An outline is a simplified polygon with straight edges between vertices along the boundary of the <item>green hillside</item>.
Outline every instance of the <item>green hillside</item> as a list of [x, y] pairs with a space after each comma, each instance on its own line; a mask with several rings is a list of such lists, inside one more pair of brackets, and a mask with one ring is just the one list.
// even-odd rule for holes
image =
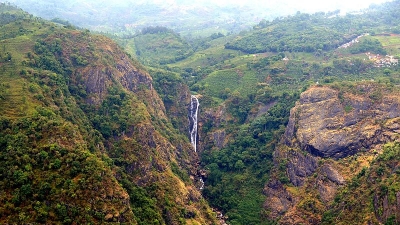
[[78, 30], [71, 27], [52, 23], [32, 16], [3, 2], [0, 6], [0, 17], [8, 20], [1, 20], [0, 81], [0, 134], [0, 190], [0, 223], [14, 224], [36, 223], [91, 224], [114, 223], [145, 224], [214, 224], [215, 220], [210, 208], [202, 198], [190, 176], [197, 173], [196, 157], [188, 140], [173, 127], [165, 113], [164, 104], [152, 86], [152, 79], [144, 67], [132, 59], [116, 44], [106, 37], [92, 34], [87, 30]]
[[149, 27], [143, 29], [141, 34], [134, 37], [134, 42], [137, 56], [143, 63], [153, 65], [161, 65], [175, 62], [186, 58], [192, 54], [192, 50], [190, 46], [177, 34], [172, 31], [162, 27]]

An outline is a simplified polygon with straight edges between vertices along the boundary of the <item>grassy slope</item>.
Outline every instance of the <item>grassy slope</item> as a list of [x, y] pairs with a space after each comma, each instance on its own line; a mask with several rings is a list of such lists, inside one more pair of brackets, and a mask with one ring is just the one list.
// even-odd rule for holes
[[393, 35], [389, 36], [383, 35], [379, 35], [374, 37], [379, 40], [382, 43], [383, 47], [389, 49], [389, 54], [392, 55], [396, 56], [400, 56], [400, 36], [398, 35]]

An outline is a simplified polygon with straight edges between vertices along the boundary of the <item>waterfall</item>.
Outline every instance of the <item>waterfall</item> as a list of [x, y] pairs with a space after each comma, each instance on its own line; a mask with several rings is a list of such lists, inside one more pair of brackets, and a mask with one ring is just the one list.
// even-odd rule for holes
[[199, 182], [200, 180], [201, 185], [199, 189], [202, 190], [204, 189], [205, 184], [202, 178], [200, 176]]
[[[193, 94], [191, 97], [191, 100], [189, 112], [190, 138], [190, 140], [195, 152], [197, 152], [197, 134], [198, 114], [199, 102], [197, 98]], [[201, 185], [199, 189], [202, 190], [204, 189], [204, 185], [205, 185], [201, 175], [199, 175], [199, 179], [200, 185]]]
[[199, 103], [198, 99], [194, 96], [192, 94], [191, 99], [189, 114], [190, 130], [190, 140], [195, 152], [197, 152], [197, 121], [198, 123], [197, 119]]

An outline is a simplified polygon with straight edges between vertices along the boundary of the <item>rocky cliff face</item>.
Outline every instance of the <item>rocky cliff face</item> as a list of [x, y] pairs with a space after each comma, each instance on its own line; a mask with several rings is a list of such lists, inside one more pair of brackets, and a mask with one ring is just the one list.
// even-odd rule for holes
[[400, 116], [400, 97], [395, 93], [383, 93], [379, 86], [373, 83], [365, 83], [353, 87], [360, 92], [360, 94], [346, 93], [339, 93], [339, 91], [328, 87], [313, 87], [301, 94], [300, 100], [296, 106], [292, 109], [289, 123], [284, 136], [284, 141], [288, 146], [300, 148], [307, 151], [316, 156], [335, 158], [340, 158], [351, 155], [377, 144], [395, 140], [399, 132], [398, 128], [400, 125], [390, 120]]
[[[200, 108], [201, 113], [199, 117], [199, 151], [202, 152], [205, 148], [209, 148], [210, 146], [214, 146], [220, 149], [224, 147], [229, 137], [224, 128], [220, 129], [208, 134], [210, 127], [216, 128], [220, 128], [222, 124], [223, 124], [232, 119], [228, 113], [225, 104], [218, 107], [213, 109], [206, 109]], [[200, 105], [201, 103], [201, 97], [200, 100]]]
[[[320, 224], [323, 220], [322, 215], [333, 203], [338, 191], [353, 185], [350, 181], [354, 180], [355, 175], [362, 172], [363, 165], [365, 170], [380, 151], [381, 144], [400, 140], [400, 96], [398, 91], [373, 82], [363, 82], [346, 86], [313, 86], [301, 94], [300, 99], [291, 111], [289, 122], [281, 141], [274, 154], [276, 176], [265, 187], [264, 192], [267, 197], [264, 207], [267, 211], [270, 219], [279, 220], [281, 224]], [[391, 215], [394, 205], [384, 210], [385, 219], [375, 219], [383, 222]], [[289, 181], [292, 187], [284, 184]], [[380, 199], [384, 206], [384, 199]], [[284, 171], [281, 170], [284, 163]], [[285, 175], [288, 179], [284, 179]]]
[[83, 32], [69, 31], [65, 33], [57, 33], [46, 38], [44, 41], [48, 46], [55, 45], [59, 45], [61, 50], [55, 57], [65, 66], [71, 66], [76, 67], [71, 71], [70, 80], [73, 85], [79, 86], [84, 85], [83, 87], [86, 93], [85, 101], [90, 104], [97, 105], [101, 104], [109, 92], [109, 88], [118, 83], [121, 87], [136, 94], [141, 100], [145, 102], [149, 112], [153, 115], [159, 117], [166, 118], [164, 105], [157, 92], [153, 89], [152, 78], [143, 66], [134, 61], [113, 41], [103, 36], [96, 36]]
[[[147, 188], [157, 185], [161, 186], [156, 197], [162, 206], [167, 199], [173, 199], [174, 204], [168, 207], [161, 206], [160, 210], [164, 211], [163, 218], [167, 224], [179, 224], [179, 217], [203, 223], [208, 223], [213, 220], [207, 212], [202, 210], [201, 196], [196, 188], [189, 184], [193, 181], [187, 180], [185, 185], [181, 179], [197, 173], [197, 155], [192, 150], [190, 144], [179, 138], [176, 133], [167, 123], [166, 110], [162, 101], [158, 94], [153, 88], [151, 76], [142, 68], [136, 64], [113, 42], [102, 37], [84, 39], [89, 47], [91, 43], [101, 54], [101, 58], [95, 58], [86, 66], [81, 66], [73, 72], [72, 80], [79, 80], [85, 84], [84, 88], [87, 94], [85, 102], [101, 109], [101, 105], [110, 95], [110, 88], [120, 88], [129, 94], [133, 93], [137, 100], [128, 109], [135, 110], [131, 112], [144, 116], [138, 121], [126, 125], [131, 127], [128, 132], [109, 138], [106, 142], [107, 149], [112, 158], [129, 157], [128, 161], [118, 159], [123, 170], [116, 176], [127, 176], [131, 182], [141, 187]], [[69, 37], [62, 43], [66, 44], [63, 49], [68, 49], [68, 40], [75, 41]], [[65, 53], [65, 58], [73, 60], [73, 56]], [[183, 207], [188, 214], [183, 215], [180, 211]], [[183, 93], [182, 105], [187, 101]], [[126, 153], [117, 153], [121, 147]], [[79, 50], [85, 55], [85, 48]]]

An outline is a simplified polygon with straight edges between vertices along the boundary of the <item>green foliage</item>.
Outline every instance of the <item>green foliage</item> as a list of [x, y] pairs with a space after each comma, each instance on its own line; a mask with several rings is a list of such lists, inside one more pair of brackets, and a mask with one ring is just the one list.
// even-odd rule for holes
[[[60, 132], [59, 128], [63, 126], [65, 130], [64, 137], [75, 141], [77, 137], [72, 134], [72, 126], [67, 123], [60, 117], [54, 114], [50, 109], [38, 108], [38, 113], [34, 116], [13, 121], [1, 118], [3, 126], [0, 141], [0, 147], [5, 150], [0, 153], [1, 162], [0, 168], [1, 188], [5, 194], [13, 190], [12, 199], [7, 195], [0, 197], [1, 205], [0, 210], [5, 217], [0, 218], [5, 219], [11, 216], [10, 221], [18, 222], [17, 218], [11, 219], [18, 207], [24, 212], [31, 212], [24, 220], [41, 223], [48, 221], [68, 221], [70, 217], [75, 221], [98, 221], [89, 213], [81, 211], [77, 213], [73, 212], [74, 207], [82, 208], [86, 206], [79, 203], [74, 203], [75, 196], [84, 199], [84, 194], [88, 185], [71, 180], [77, 177], [81, 180], [87, 180], [93, 183], [88, 186], [93, 188], [101, 184], [101, 179], [94, 178], [100, 174], [94, 170], [100, 171], [104, 169], [104, 165], [93, 161], [95, 157], [80, 147], [66, 148], [56, 143], [32, 147], [34, 143], [40, 142], [50, 134]], [[5, 212], [3, 207], [9, 203], [13, 204], [10, 211]], [[66, 204], [70, 205], [69, 209], [65, 208]], [[39, 202], [48, 202], [43, 205]], [[72, 162], [71, 167], [68, 165]]]
[[[277, 103], [265, 114], [255, 119], [249, 123], [240, 126], [236, 125], [230, 131], [234, 137], [229, 144], [224, 148], [219, 150], [206, 150], [202, 155], [202, 162], [209, 173], [206, 182], [206, 187], [203, 193], [212, 205], [224, 211], [229, 217], [230, 224], [267, 224], [268, 222], [261, 219], [262, 215], [261, 209], [264, 197], [261, 192], [268, 179], [268, 175], [273, 165], [272, 158], [274, 147], [279, 137], [284, 132], [284, 127], [288, 121], [289, 113], [290, 109], [298, 97], [297, 95], [284, 95], [279, 98]], [[245, 101], [249, 104], [249, 100], [244, 99], [239, 105], [239, 99], [232, 99], [233, 102], [237, 101], [237, 105], [228, 105], [228, 109], [231, 110], [237, 106], [246, 105]]]
[[237, 97], [243, 97], [248, 96], [254, 94], [257, 90], [254, 88], [259, 80], [256, 73], [252, 71], [242, 71], [239, 69], [236, 70], [232, 69], [227, 70], [222, 70], [213, 72], [200, 82], [193, 86], [193, 89], [197, 89], [197, 86], [200, 93], [205, 93], [214, 97], [225, 98], [226, 96], [224, 93], [227, 87], [231, 92], [232, 97], [236, 92]]
[[10, 85], [2, 83], [0, 83], [0, 100], [6, 100], [7, 97], [9, 93], [8, 89], [10, 88]]
[[137, 186], [127, 179], [123, 179], [121, 182], [124, 187], [130, 194], [130, 200], [137, 219], [138, 225], [148, 225], [146, 224], [157, 225], [162, 224], [163, 219], [161, 215], [155, 199], [150, 197], [150, 195], [146, 189]]
[[189, 182], [190, 179], [186, 171], [185, 171], [181, 169], [180, 168], [176, 163], [172, 162], [171, 165], [171, 169], [173, 173], [177, 175], [180, 179], [186, 182]]
[[147, 27], [143, 28], [141, 32], [144, 36], [146, 34], [150, 34], [167, 33], [173, 33], [173, 31], [165, 27], [157, 26], [153, 27]]
[[271, 52], [281, 52], [285, 51], [296, 52], [315, 52], [319, 49], [326, 51], [336, 48], [340, 45], [351, 40], [351, 38], [356, 36], [344, 37], [345, 31], [342, 26], [348, 27], [349, 18], [339, 19], [327, 19], [324, 15], [318, 14], [311, 15], [307, 14], [296, 14], [296, 15], [286, 17], [282, 19], [276, 19], [270, 23], [265, 23], [265, 27], [254, 31], [225, 45], [226, 48], [240, 50], [248, 53]]
[[57, 23], [67, 26], [73, 27], [71, 26], [73, 26], [69, 21], [59, 18], [54, 18], [50, 21]]
[[229, 99], [228, 104], [229, 111], [233, 116], [237, 118], [239, 123], [243, 123], [246, 121], [248, 113], [250, 109], [250, 101], [248, 98], [244, 98], [240, 96], [240, 93], [236, 91], [236, 92], [233, 93], [231, 98]]
[[[201, 107], [205, 111], [224, 102], [227, 117], [218, 128], [213, 120], [203, 121], [202, 132], [212, 132], [216, 129], [226, 129], [230, 141], [220, 150], [215, 150], [215, 146], [206, 146], [201, 163], [209, 171], [204, 194], [213, 205], [221, 209], [229, 216], [230, 224], [270, 224], [261, 210], [264, 199], [262, 190], [270, 175], [273, 151], [288, 121], [289, 111], [298, 97], [297, 91], [317, 81], [338, 85], [337, 81], [375, 78], [385, 74], [385, 83], [399, 84], [399, 69], [395, 66], [388, 71], [377, 68], [359, 56], [343, 56], [330, 50], [377, 26], [378, 22], [352, 15], [330, 19], [328, 14], [320, 13], [313, 15], [299, 14], [270, 22], [264, 21], [248, 33], [241, 33], [239, 38], [216, 33], [207, 38], [191, 41], [192, 47], [177, 34], [166, 28], [154, 27], [143, 29], [142, 33], [123, 41], [133, 44], [142, 62], [159, 68], [150, 69], [156, 91], [160, 93], [175, 129], [166, 118], [161, 119], [147, 112], [145, 102], [150, 108], [152, 103], [139, 94], [135, 94], [123, 89], [113, 76], [98, 105], [87, 104], [88, 96], [82, 75], [76, 72], [90, 65], [100, 57], [102, 66], [115, 66], [112, 57], [107, 53], [94, 51], [94, 42], [99, 41], [87, 31], [63, 32], [71, 26], [65, 21], [53, 20], [67, 27], [57, 27], [12, 10], [12, 12], [0, 13], [0, 39], [7, 39], [0, 48], [1, 77], [0, 92], [1, 109], [0, 128], [0, 222], [20, 224], [45, 222], [94, 224], [105, 223], [106, 212], [101, 202], [107, 202], [108, 206], [127, 206], [118, 197], [108, 196], [99, 202], [89, 202], [96, 198], [96, 190], [119, 187], [114, 175], [129, 195], [131, 209], [138, 224], [184, 224], [186, 219], [196, 218], [197, 214], [186, 206], [201, 203], [181, 203], [174, 189], [178, 185], [170, 181], [179, 178], [186, 184], [191, 183], [187, 173], [188, 155], [184, 149], [189, 149], [187, 139], [176, 133], [175, 128], [185, 128], [186, 106], [181, 96], [188, 93], [184, 82], [201, 95]], [[392, 167], [398, 159], [398, 144], [388, 146], [372, 167], [363, 169], [335, 199], [333, 207], [322, 216], [323, 224], [332, 224], [346, 215], [360, 222], [366, 213], [360, 205], [374, 207], [370, 200], [375, 192], [380, 205], [385, 196], [392, 206], [399, 188], [398, 179], [399, 172]], [[374, 37], [352, 47], [349, 51], [384, 51], [388, 44]], [[398, 25], [397, 7], [393, 7], [383, 14], [378, 10], [372, 10], [378, 21], [387, 20], [387, 24]], [[322, 215], [316, 201], [308, 199], [299, 206], [304, 210]], [[289, 181], [286, 174], [287, 162], [283, 161], [278, 166], [278, 179], [286, 185]], [[223, 49], [225, 43], [227, 48], [237, 49], [248, 53], [270, 51], [278, 54], [243, 55], [240, 51]], [[267, 113], [257, 115], [257, 104], [272, 104]], [[382, 101], [381, 89], [368, 95], [374, 102]], [[16, 105], [24, 115], [10, 113], [8, 105]], [[162, 161], [175, 154], [178, 162], [166, 163]], [[75, 46], [70, 38], [76, 33], [75, 38], [85, 44]], [[381, 220], [392, 225], [397, 218], [389, 217]], [[339, 83], [343, 89], [353, 89], [354, 85]], [[172, 148], [158, 149], [168, 145], [168, 141], [177, 148]], [[383, 207], [378, 207], [375, 212], [383, 216]], [[346, 113], [352, 110], [349, 106], [345, 106]], [[3, 3], [0, 12], [7, 6]], [[357, 199], [348, 193], [357, 194]], [[178, 62], [173, 65], [159, 65]], [[21, 101], [29, 103], [20, 106]], [[370, 190], [360, 194], [361, 190]]]
[[345, 105], [344, 109], [346, 113], [348, 113], [352, 111], [353, 109], [354, 108], [350, 105]]
[[213, 33], [210, 37], [210, 39], [213, 39], [211, 40], [216, 39], [226, 36], [220, 32], [217, 33]]
[[397, 221], [396, 219], [396, 215], [392, 215], [386, 220], [385, 225], [395, 225]]
[[150, 70], [150, 74], [151, 73], [154, 80], [154, 86], [155, 88], [162, 98], [164, 103], [167, 108], [167, 109], [173, 105], [178, 103], [178, 92], [179, 94], [181, 84], [183, 80], [182, 79], [178, 74], [173, 72], [162, 70]]
[[266, 69], [274, 62], [276, 62], [282, 60], [285, 56], [285, 54], [283, 53], [278, 53], [280, 54], [269, 57], [266, 57], [261, 59], [257, 62], [256, 63], [252, 63], [251, 66], [253, 69], [260, 70]]
[[367, 71], [372, 68], [372, 63], [369, 61], [366, 62], [360, 59], [356, 58], [354, 59], [349, 60], [344, 59], [336, 60], [333, 61], [333, 70], [335, 71], [331, 71], [332, 75], [337, 73], [342, 74], [359, 74]]
[[162, 27], [149, 27], [142, 30], [142, 34], [135, 36], [134, 39], [135, 44], [136, 54], [141, 62], [148, 65], [153, 65], [173, 63], [181, 60], [186, 58], [192, 54], [193, 52], [191, 48], [187, 42], [180, 37], [180, 35], [166, 28]]
[[[133, 102], [137, 101], [136, 98], [130, 95], [123, 90], [112, 86], [109, 90], [109, 94], [105, 100], [103, 101], [101, 106], [98, 110], [96, 114], [91, 117], [91, 120], [95, 128], [99, 130], [102, 133], [103, 137], [108, 138], [112, 136], [118, 136], [127, 131], [134, 124], [145, 119], [144, 111], [143, 113], [140, 108], [133, 108], [134, 105]], [[93, 109], [89, 107], [87, 110], [87, 114], [93, 114]]]
[[40, 56], [35, 57], [33, 63], [32, 61], [32, 66], [33, 66], [47, 70], [50, 70], [60, 74], [64, 74], [66, 72], [65, 71], [62, 65], [56, 58], [54, 54], [60, 52], [61, 48], [59, 42], [54, 42], [57, 43], [53, 45], [49, 45], [47, 42], [41, 41], [39, 41], [35, 43], [35, 48], [34, 46], [35, 53], [39, 55]]
[[88, 65], [88, 61], [82, 56], [80, 55], [73, 54], [72, 53], [71, 58], [76, 65], [83, 66]]
[[[390, 172], [395, 168], [393, 167], [400, 159], [400, 145], [397, 141], [393, 143], [389, 143], [383, 146], [383, 151], [371, 164], [369, 168], [365, 167], [352, 179], [351, 183], [338, 193], [330, 210], [324, 213], [322, 220], [322, 224], [331, 224], [332, 220], [339, 221], [337, 224], [349, 224], [363, 222], [368, 215], [374, 214], [386, 224], [396, 224], [396, 217], [392, 215], [388, 215], [389, 210], [396, 208], [396, 201], [394, 196], [400, 191], [400, 183], [399, 174]], [[387, 201], [387, 205], [384, 210], [382, 206], [386, 200]], [[383, 217], [384, 211], [385, 209], [387, 217]]]
[[383, 47], [380, 41], [376, 39], [370, 38], [363, 38], [360, 42], [350, 48], [350, 53], [354, 54], [370, 52], [375, 54], [386, 55], [387, 53], [385, 49]]
[[[225, 45], [226, 48], [239, 50], [248, 53], [271, 52], [280, 52], [284, 51], [295, 52], [316, 52], [333, 50], [334, 49], [363, 33], [367, 33], [373, 29], [382, 28], [391, 29], [391, 26], [397, 26], [395, 21], [399, 22], [399, 17], [397, 11], [399, 8], [398, 3], [387, 3], [377, 7], [380, 10], [371, 10], [368, 14], [356, 15], [349, 14], [345, 16], [338, 16], [323, 13], [308, 14], [298, 13], [294, 15], [276, 19], [272, 21], [262, 21], [250, 32], [239, 37]], [[384, 54], [385, 52], [380, 43], [369, 39], [363, 39], [360, 44], [355, 46], [352, 51], [355, 53], [369, 51]]]
[[333, 224], [335, 219], [335, 218], [330, 210], [329, 210], [325, 212], [324, 213], [322, 217], [322, 220], [321, 225], [326, 225]]

